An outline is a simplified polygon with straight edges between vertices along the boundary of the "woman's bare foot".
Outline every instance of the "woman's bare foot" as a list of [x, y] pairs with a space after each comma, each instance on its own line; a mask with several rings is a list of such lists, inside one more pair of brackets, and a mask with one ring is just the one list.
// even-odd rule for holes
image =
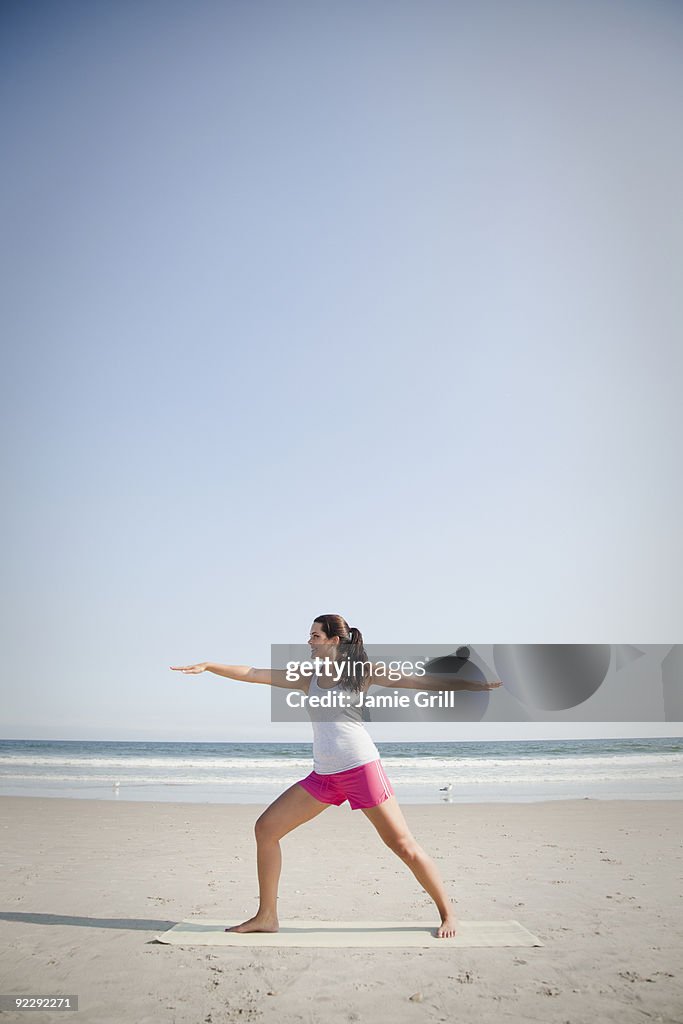
[[262, 932], [277, 932], [279, 929], [279, 922], [276, 915], [258, 914], [242, 923], [235, 926], [225, 928], [224, 931], [229, 932], [251, 932], [255, 931]]
[[441, 938], [446, 938], [455, 936], [457, 931], [457, 925], [455, 917], [451, 915], [447, 915], [442, 920], [442, 922], [436, 933], [436, 937]]

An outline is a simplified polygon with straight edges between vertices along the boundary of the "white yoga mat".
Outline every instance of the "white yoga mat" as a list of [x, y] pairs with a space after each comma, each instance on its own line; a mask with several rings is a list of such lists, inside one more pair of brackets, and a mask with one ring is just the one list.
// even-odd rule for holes
[[436, 923], [407, 923], [403, 921], [327, 921], [300, 919], [281, 920], [279, 932], [227, 932], [223, 930], [232, 923], [227, 915], [220, 920], [201, 918], [184, 920], [156, 937], [158, 942], [177, 945], [307, 947], [428, 947], [443, 949], [453, 946], [461, 947], [544, 946], [541, 941], [516, 920], [510, 919], [495, 921], [458, 921], [456, 935], [448, 938], [436, 938]]

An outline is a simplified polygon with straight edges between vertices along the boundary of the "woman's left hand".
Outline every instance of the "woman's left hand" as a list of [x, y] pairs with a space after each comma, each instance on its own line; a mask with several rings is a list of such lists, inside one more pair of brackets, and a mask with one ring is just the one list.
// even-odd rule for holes
[[491, 681], [486, 681], [482, 682], [468, 681], [464, 683], [464, 688], [468, 690], [477, 692], [490, 690], [501, 686], [502, 682], [498, 680]]

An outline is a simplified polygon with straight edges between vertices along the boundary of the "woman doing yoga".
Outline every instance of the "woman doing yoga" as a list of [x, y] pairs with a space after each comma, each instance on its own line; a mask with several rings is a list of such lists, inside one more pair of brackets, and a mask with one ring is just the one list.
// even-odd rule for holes
[[[278, 932], [279, 926], [277, 911], [278, 888], [282, 863], [280, 839], [333, 805], [339, 806], [348, 799], [351, 809], [361, 809], [385, 843], [409, 868], [435, 903], [442, 920], [434, 935], [442, 939], [456, 935], [456, 917], [435, 863], [412, 836], [383, 765], [377, 748], [362, 722], [362, 707], [355, 707], [358, 696], [330, 709], [305, 703], [312, 724], [314, 771], [288, 788], [268, 806], [255, 823], [259, 893], [259, 906], [255, 916], [224, 931], [247, 932]], [[362, 633], [337, 614], [319, 615], [311, 626], [309, 640], [312, 658], [329, 659], [333, 666], [363, 663], [367, 670], [359, 680], [347, 667], [346, 676], [329, 685], [337, 675], [301, 677], [295, 682], [288, 681], [286, 671], [204, 663], [172, 669], [192, 674], [208, 671], [237, 680], [302, 691], [310, 696], [337, 689], [357, 695], [373, 686], [438, 689], [438, 683], [426, 684], [426, 677], [402, 677], [400, 682], [375, 673], [364, 650]], [[502, 684], [498, 683], [462, 682], [462, 688], [477, 690], [491, 689]]]

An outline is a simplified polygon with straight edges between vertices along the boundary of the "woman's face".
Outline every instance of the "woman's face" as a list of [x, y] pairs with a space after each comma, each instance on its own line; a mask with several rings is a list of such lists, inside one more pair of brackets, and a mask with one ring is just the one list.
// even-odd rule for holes
[[311, 649], [311, 658], [315, 657], [324, 658], [328, 655], [332, 660], [335, 656], [335, 652], [339, 645], [339, 637], [328, 638], [324, 631], [322, 626], [318, 623], [313, 623], [310, 630], [309, 637], [309, 645]]

